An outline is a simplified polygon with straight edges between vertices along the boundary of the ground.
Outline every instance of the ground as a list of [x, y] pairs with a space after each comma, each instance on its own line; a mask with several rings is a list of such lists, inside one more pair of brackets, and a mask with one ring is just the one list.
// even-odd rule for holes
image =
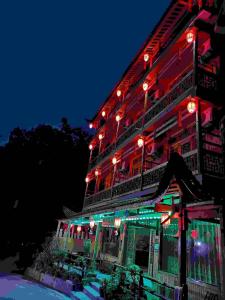
[[23, 300], [27, 299], [38, 300], [51, 300], [55, 299], [62, 300], [70, 300], [71, 298], [64, 295], [56, 291], [46, 287], [42, 285], [25, 279], [20, 275], [10, 274], [4, 273], [0, 273], [0, 300]]

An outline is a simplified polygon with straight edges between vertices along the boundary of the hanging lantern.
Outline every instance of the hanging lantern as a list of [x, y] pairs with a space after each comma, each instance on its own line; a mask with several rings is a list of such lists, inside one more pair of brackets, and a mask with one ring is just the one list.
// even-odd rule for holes
[[144, 144], [144, 139], [142, 137], [138, 139], [137, 143], [139, 148], [141, 148]]
[[95, 225], [95, 224], [94, 220], [90, 220], [90, 228], [93, 229]]
[[164, 223], [163, 223], [169, 216], [169, 214], [162, 214], [161, 219], [161, 224], [162, 222], [164, 227], [165, 225], [165, 227], [169, 225], [170, 225], [170, 219], [169, 219]]
[[85, 180], [86, 183], [90, 182], [89, 181], [89, 177], [86, 177]]
[[199, 235], [198, 236], [198, 231], [196, 230], [192, 230], [191, 232], [191, 236], [193, 239], [197, 239]]
[[116, 120], [118, 123], [121, 119], [121, 118], [119, 114], [117, 115], [116, 116]]
[[82, 228], [80, 227], [82, 226], [77, 226], [77, 232], [80, 233]]
[[99, 176], [99, 170], [96, 169], [95, 171], [95, 175], [96, 177]]
[[121, 224], [121, 219], [119, 218], [115, 218], [114, 223], [115, 228], [119, 228]]
[[149, 61], [149, 54], [145, 53], [147, 54], [144, 54], [144, 61], [147, 62]]
[[93, 150], [93, 145], [91, 143], [89, 146], [89, 150]]
[[117, 158], [115, 157], [113, 157], [112, 161], [113, 165], [116, 165], [117, 163]]
[[102, 111], [102, 117], [105, 117], [106, 116], [106, 112], [104, 111]]
[[186, 35], [186, 39], [188, 43], [192, 43], [194, 40], [194, 34], [192, 30], [191, 30], [189, 31], [188, 31]]
[[143, 90], [146, 92], [148, 89], [148, 84], [149, 83], [145, 82], [143, 84]]
[[122, 93], [120, 89], [118, 89], [117, 92], [117, 97], [120, 97]]
[[187, 109], [189, 113], [194, 113], [196, 110], [196, 102], [192, 100], [190, 100], [187, 105]]
[[89, 128], [92, 129], [93, 127], [93, 123], [89, 123]]
[[102, 140], [103, 138], [103, 134], [99, 134], [98, 138], [100, 139], [98, 140]]

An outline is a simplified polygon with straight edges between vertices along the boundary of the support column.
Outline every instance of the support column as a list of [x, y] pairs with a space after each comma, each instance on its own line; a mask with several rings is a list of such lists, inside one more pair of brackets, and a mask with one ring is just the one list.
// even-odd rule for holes
[[120, 237], [120, 243], [119, 252], [118, 263], [121, 265], [123, 265], [125, 244], [125, 241], [127, 233], [127, 225], [125, 222], [123, 225], [123, 230]]
[[220, 300], [225, 299], [225, 210], [224, 205], [220, 210], [219, 214], [220, 222], [221, 238], [221, 242], [219, 246], [220, 248], [221, 246], [221, 264], [220, 268], [221, 284], [221, 291]]
[[99, 252], [100, 240], [99, 242], [100, 232], [102, 228], [102, 224], [99, 222], [97, 226], [95, 241], [93, 256], [93, 262], [97, 257]]
[[[142, 151], [141, 164], [141, 179], [140, 190], [143, 190], [143, 178], [144, 172], [145, 156], [145, 141], [144, 136], [141, 137], [144, 139], [144, 143], [142, 147]], [[145, 115], [147, 108], [148, 94], [148, 90], [146, 93], [145, 91], [144, 107], [143, 111], [142, 126], [142, 134], [143, 136], [144, 129]]]
[[65, 239], [64, 242], [64, 248], [63, 246], [65, 252], [66, 250], [67, 252], [68, 237], [69, 239], [70, 232], [71, 220], [68, 224], [68, 226]]
[[181, 200], [179, 218], [179, 285], [182, 289], [181, 300], [188, 300], [188, 295], [187, 276], [187, 266], [186, 262], [187, 256], [186, 233], [187, 229], [187, 212], [185, 208], [185, 204], [183, 196], [182, 195]]
[[60, 229], [61, 223], [62, 222], [58, 220], [58, 224], [56, 233], [56, 237], [59, 237]]

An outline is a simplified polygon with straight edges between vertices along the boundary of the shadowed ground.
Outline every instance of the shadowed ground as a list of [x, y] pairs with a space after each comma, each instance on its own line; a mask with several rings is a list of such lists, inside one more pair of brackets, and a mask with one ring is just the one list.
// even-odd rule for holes
[[46, 287], [40, 284], [36, 283], [23, 279], [21, 275], [8, 274], [4, 273], [0, 273], [0, 300], [23, 300], [27, 299], [38, 300], [51, 300], [55, 299], [62, 300], [69, 300], [72, 299], [56, 291]]

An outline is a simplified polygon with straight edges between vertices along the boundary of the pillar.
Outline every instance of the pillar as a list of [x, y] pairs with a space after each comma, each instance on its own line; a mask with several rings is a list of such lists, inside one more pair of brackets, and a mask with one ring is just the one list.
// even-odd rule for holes
[[68, 224], [68, 227], [65, 238], [64, 239], [64, 248], [63, 246], [65, 252], [66, 250], [67, 252], [68, 237], [69, 239], [70, 232], [71, 220]]
[[99, 222], [97, 226], [96, 234], [95, 238], [95, 242], [93, 256], [93, 260], [95, 260], [97, 258], [99, 250], [100, 243], [99, 239], [100, 235], [100, 232], [102, 228], [102, 224]]
[[127, 225], [125, 222], [122, 226], [122, 231], [120, 235], [120, 243], [119, 250], [118, 263], [121, 265], [123, 265], [124, 258], [125, 242], [127, 234]]
[[56, 233], [56, 237], [59, 237], [60, 229], [61, 223], [62, 222], [58, 220], [58, 224]]

